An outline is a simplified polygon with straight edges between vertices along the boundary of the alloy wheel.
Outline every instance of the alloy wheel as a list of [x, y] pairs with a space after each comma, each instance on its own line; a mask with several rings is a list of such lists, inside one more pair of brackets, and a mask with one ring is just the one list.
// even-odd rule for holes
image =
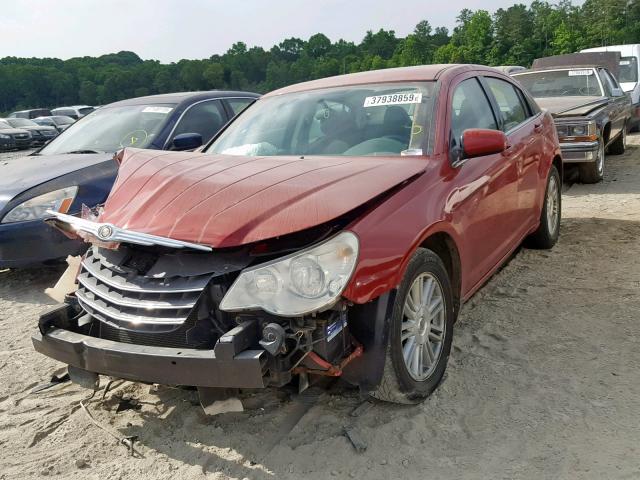
[[548, 230], [551, 235], [554, 235], [558, 227], [559, 220], [560, 190], [556, 177], [552, 175], [549, 180], [546, 203], [546, 210]]
[[442, 286], [435, 276], [426, 272], [419, 275], [414, 281], [406, 296], [403, 312], [401, 331], [402, 352], [405, 365], [410, 376], [417, 381], [423, 381], [430, 377], [437, 365], [443, 349], [446, 325], [446, 308]]
[[601, 178], [602, 177], [604, 172], [605, 152], [604, 141], [601, 140], [600, 142], [596, 160], [596, 163], [598, 174]]

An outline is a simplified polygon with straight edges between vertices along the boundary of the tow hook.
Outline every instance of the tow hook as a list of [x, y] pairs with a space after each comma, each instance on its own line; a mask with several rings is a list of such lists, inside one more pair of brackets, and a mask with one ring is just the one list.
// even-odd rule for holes
[[312, 351], [307, 353], [306, 358], [310, 360], [318, 366], [318, 368], [309, 368], [305, 366], [298, 366], [293, 369], [291, 373], [298, 374], [310, 374], [334, 377], [338, 377], [342, 375], [344, 369], [350, 362], [363, 355], [363, 349], [362, 345], [354, 341], [354, 349], [350, 355], [343, 359], [340, 364], [335, 365], [328, 362]]

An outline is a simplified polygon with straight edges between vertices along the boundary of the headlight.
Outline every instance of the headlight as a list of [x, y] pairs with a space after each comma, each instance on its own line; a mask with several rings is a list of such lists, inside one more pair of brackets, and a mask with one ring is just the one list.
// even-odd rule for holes
[[8, 135], [0, 134], [0, 139], [9, 139], [12, 138]]
[[595, 141], [598, 137], [597, 127], [595, 121], [589, 121], [589, 122], [570, 124], [557, 124], [557, 130], [560, 141]]
[[353, 233], [345, 231], [323, 243], [280, 259], [246, 269], [241, 273], [223, 299], [219, 308], [224, 311], [236, 311], [254, 309], [261, 309], [273, 314], [285, 316], [297, 316], [324, 309], [334, 304], [345, 288], [355, 268], [359, 249], [357, 237]]
[[2, 220], [2, 223], [9, 223], [33, 220], [44, 218], [47, 216], [46, 211], [50, 209], [63, 213], [67, 213], [77, 193], [78, 187], [74, 186], [47, 193], [33, 198], [17, 206], [7, 213]]

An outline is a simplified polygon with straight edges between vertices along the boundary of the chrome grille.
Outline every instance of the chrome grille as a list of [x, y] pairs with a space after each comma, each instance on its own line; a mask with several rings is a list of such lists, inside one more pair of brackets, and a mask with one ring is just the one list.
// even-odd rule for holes
[[144, 326], [164, 326], [173, 329], [185, 323], [212, 275], [208, 274], [187, 277], [155, 278], [149, 277], [111, 265], [103, 258], [90, 250], [84, 260], [78, 278], [78, 288], [76, 296], [80, 304], [86, 312], [101, 321], [119, 328], [138, 329]]

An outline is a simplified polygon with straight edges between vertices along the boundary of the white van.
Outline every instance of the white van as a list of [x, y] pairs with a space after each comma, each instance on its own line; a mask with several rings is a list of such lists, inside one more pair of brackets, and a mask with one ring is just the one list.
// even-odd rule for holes
[[631, 96], [632, 108], [631, 129], [638, 129], [640, 126], [640, 84], [639, 80], [640, 72], [640, 44], [631, 44], [627, 45], [619, 45], [585, 49], [580, 52], [620, 52], [621, 57], [620, 62], [620, 71], [618, 80], [622, 89]]

